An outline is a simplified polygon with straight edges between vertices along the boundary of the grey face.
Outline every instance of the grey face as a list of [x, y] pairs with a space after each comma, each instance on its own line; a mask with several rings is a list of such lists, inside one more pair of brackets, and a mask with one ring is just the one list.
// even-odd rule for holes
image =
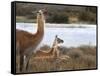
[[62, 39], [58, 38], [58, 35], [56, 35], [57, 43], [63, 43], [64, 41]]
[[44, 14], [43, 13], [42, 10], [39, 10], [37, 13], [40, 15]]
[[65, 41], [61, 40], [63, 39], [57, 38], [57, 42], [59, 43], [63, 43]]
[[42, 12], [39, 12], [38, 10], [37, 14], [42, 15]]
[[32, 11], [33, 15], [34, 14], [42, 15], [43, 13], [43, 11], [41, 10], [37, 11]]

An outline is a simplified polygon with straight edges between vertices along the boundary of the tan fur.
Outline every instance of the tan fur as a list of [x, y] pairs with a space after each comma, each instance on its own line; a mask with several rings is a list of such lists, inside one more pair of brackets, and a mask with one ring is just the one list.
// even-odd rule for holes
[[34, 58], [35, 59], [44, 59], [57, 58], [59, 56], [59, 52], [57, 48], [58, 48], [58, 45], [56, 37], [53, 43], [53, 45], [51, 49], [52, 50], [46, 51], [40, 50], [35, 53]]
[[34, 59], [41, 59], [39, 60], [44, 59], [50, 59], [48, 60], [53, 59], [58, 59], [62, 61], [63, 60], [69, 60], [71, 58], [67, 55], [64, 55], [60, 54], [60, 52], [58, 48], [58, 44], [60, 43], [57, 43], [57, 40], [56, 37], [53, 43], [53, 45], [51, 49], [52, 50], [46, 51], [42, 50], [38, 50], [34, 55]]
[[69, 60], [71, 58], [67, 55], [61, 55], [60, 54], [59, 59], [64, 60]]
[[[43, 12], [40, 10], [37, 14], [37, 18], [38, 28], [36, 33], [34, 34], [32, 34], [28, 32], [16, 29], [16, 44], [17, 42], [16, 46], [16, 48], [17, 46], [16, 51], [20, 51], [20, 70], [21, 72], [23, 68], [27, 68], [25, 67], [23, 67], [25, 63], [23, 62], [28, 62], [29, 59], [31, 54], [32, 54], [32, 53], [36, 48], [39, 44], [43, 38], [44, 34], [44, 21], [45, 23]], [[25, 60], [24, 56], [26, 56], [26, 60], [28, 61], [23, 61]], [[20, 50], [17, 50], [18, 49]]]

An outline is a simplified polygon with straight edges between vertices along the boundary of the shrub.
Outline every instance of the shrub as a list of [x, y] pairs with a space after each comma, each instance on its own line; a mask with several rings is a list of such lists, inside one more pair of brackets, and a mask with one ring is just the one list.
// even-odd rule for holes
[[73, 48], [69, 50], [68, 54], [71, 58], [75, 59], [79, 58], [83, 56], [83, 52], [79, 49], [77, 48]]

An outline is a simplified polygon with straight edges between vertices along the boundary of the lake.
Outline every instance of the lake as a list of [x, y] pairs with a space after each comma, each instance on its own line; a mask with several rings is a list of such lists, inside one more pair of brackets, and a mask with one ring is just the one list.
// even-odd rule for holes
[[[91, 45], [96, 46], [96, 25], [79, 24], [51, 24], [47, 23], [46, 25], [45, 23], [45, 32], [44, 37], [40, 45], [41, 46], [46, 44], [50, 46], [52, 46], [53, 40], [54, 42], [55, 35], [59, 35], [57, 36], [65, 41], [64, 42], [62, 45], [68, 47], [75, 47], [83, 45]], [[16, 23], [16, 28], [19, 29], [27, 31], [31, 33], [35, 33], [37, 29], [36, 25], [38, 24], [32, 23]]]

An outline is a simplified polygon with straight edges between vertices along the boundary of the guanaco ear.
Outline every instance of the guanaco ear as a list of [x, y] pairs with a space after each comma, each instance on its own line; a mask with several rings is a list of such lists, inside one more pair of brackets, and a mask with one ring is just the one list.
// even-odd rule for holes
[[63, 39], [61, 42], [62, 43], [64, 43]]
[[56, 39], [58, 36], [59, 35], [56, 35]]
[[43, 11], [41, 10], [37, 11], [40, 13]]

